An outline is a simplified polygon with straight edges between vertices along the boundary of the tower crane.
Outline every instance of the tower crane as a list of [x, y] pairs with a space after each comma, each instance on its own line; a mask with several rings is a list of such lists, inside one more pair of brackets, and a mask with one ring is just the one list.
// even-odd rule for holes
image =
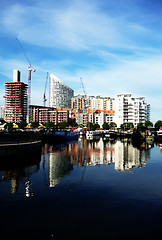
[[85, 96], [86, 94], [84, 86], [82, 79], [82, 77], [80, 77], [80, 79], [82, 87], [84, 94]]
[[27, 123], [29, 123], [30, 108], [31, 94], [31, 71], [35, 72], [36, 71], [32, 65], [22, 46], [18, 38], [16, 38], [17, 41], [25, 57], [29, 64], [28, 67], [28, 96], [27, 111]]
[[47, 102], [46, 93], [47, 83], [49, 74], [47, 71], [45, 86], [44, 93], [43, 97], [44, 107], [46, 106], [46, 100]]
[[80, 79], [82, 87], [84, 94], [84, 99], [85, 97], [84, 102], [84, 112], [86, 112], [87, 105], [86, 94], [84, 86], [82, 79], [82, 77], [80, 77]]

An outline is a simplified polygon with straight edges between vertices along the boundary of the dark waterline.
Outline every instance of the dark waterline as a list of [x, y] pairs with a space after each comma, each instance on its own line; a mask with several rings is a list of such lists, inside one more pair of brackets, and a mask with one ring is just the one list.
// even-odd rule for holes
[[13, 238], [18, 239], [113, 239], [137, 237], [140, 239], [148, 239], [148, 237], [159, 238], [162, 236], [161, 230], [162, 218], [162, 153], [158, 145], [150, 145], [134, 146], [128, 141], [123, 141], [105, 142], [101, 139], [93, 142], [84, 140], [64, 146], [53, 146], [45, 145], [42, 149], [42, 155], [30, 159], [30, 165], [9, 166], [7, 165], [0, 166], [0, 175], [1, 179], [0, 186], [1, 234], [5, 239], [9, 239]]

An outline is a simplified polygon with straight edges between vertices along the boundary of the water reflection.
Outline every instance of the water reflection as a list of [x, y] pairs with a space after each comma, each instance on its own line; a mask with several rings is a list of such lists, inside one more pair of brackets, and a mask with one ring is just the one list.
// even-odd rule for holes
[[24, 186], [26, 197], [30, 197], [33, 196], [32, 184], [31, 177], [34, 173], [40, 171], [40, 160], [42, 159], [41, 163], [44, 173], [48, 175], [48, 187], [55, 187], [64, 176], [68, 174], [73, 170], [73, 166], [84, 167], [88, 166], [90, 167], [94, 166], [107, 165], [113, 164], [116, 171], [132, 171], [133, 168], [140, 168], [145, 166], [147, 161], [150, 157], [150, 150], [153, 146], [152, 144], [144, 143], [141, 145], [133, 145], [130, 140], [117, 140], [105, 141], [101, 138], [94, 140], [88, 140], [84, 138], [77, 141], [79, 142], [69, 144], [64, 146], [58, 147], [45, 144], [42, 149], [42, 158], [41, 155], [34, 156], [24, 162], [24, 159], [20, 159], [20, 161], [11, 166], [7, 161], [5, 166], [0, 166], [0, 170], [3, 171], [1, 181], [10, 181], [11, 185], [11, 193], [16, 193], [19, 189], [19, 184], [22, 179], [24, 182]]
[[26, 197], [33, 196], [33, 194], [31, 190], [31, 184], [32, 184], [29, 180], [32, 174], [33, 174], [39, 171], [40, 167], [41, 155], [39, 154], [37, 155], [35, 155], [29, 159], [28, 160], [24, 158], [24, 159], [21, 158], [16, 161], [10, 158], [11, 159], [3, 160], [2, 166], [1, 164], [0, 166], [0, 170], [2, 173], [1, 178], [1, 182], [7, 182], [9, 181], [11, 185], [11, 193], [16, 193], [19, 189], [20, 181], [25, 180], [26, 178], [26, 182], [24, 182], [24, 186], [25, 192]]
[[[19, 165], [2, 167], [0, 162], [0, 181], [1, 225], [2, 233], [6, 240], [15, 237], [22, 239], [77, 239], [99, 239], [105, 239], [105, 237], [112, 239], [126, 238], [133, 236], [145, 239], [151, 235], [156, 239], [161, 234], [162, 196], [161, 186], [162, 178], [162, 164], [160, 150], [156, 145], [144, 143], [141, 145], [135, 145], [128, 141], [104, 141], [101, 139], [94, 141], [83, 139], [75, 143], [60, 147], [56, 146], [44, 145], [41, 157], [37, 161], [33, 160], [30, 164], [21, 166]], [[143, 167], [147, 164], [146, 168], [133, 170], [136, 167]], [[134, 171], [134, 174], [130, 174], [126, 171]], [[80, 228], [84, 222], [85, 227]]]
[[[86, 139], [79, 142], [77, 151], [75, 145], [75, 152], [73, 152], [72, 157], [72, 161], [76, 164], [80, 166], [86, 165], [91, 166], [93, 166], [103, 164], [110, 164], [114, 163], [116, 171], [130, 171], [135, 167], [144, 167], [146, 163], [147, 160], [149, 159], [150, 149], [154, 145], [143, 144], [140, 146], [133, 146], [130, 141], [131, 140], [124, 140], [108, 141], [104, 141], [100, 138], [99, 140], [95, 141], [87, 141]], [[75, 162], [74, 159], [74, 155], [75, 157]]]
[[69, 155], [66, 155], [66, 152], [68, 151], [54, 151], [56, 152], [52, 152], [49, 154], [48, 163], [48, 167], [49, 183], [49, 187], [54, 187], [57, 183], [58, 185], [59, 180], [65, 175], [73, 169], [73, 166], [70, 160], [71, 160]]
[[132, 171], [133, 168], [140, 168], [145, 166], [147, 161], [150, 157], [150, 150], [153, 145], [144, 144], [144, 143], [140, 146], [136, 146], [131, 144], [130, 140], [103, 141], [102, 138], [91, 141], [84, 139], [80, 139], [78, 143], [72, 143], [60, 148], [53, 146], [45, 146], [46, 154], [48, 151], [48, 172], [49, 186], [52, 187], [59, 183], [60, 179], [71, 171], [72, 171], [74, 165], [79, 167], [84, 166], [94, 166], [114, 164], [114, 169], [117, 171]]
[[132, 171], [132, 168], [137, 168], [144, 167], [146, 163], [146, 162], [149, 158], [149, 150], [137, 148], [133, 146], [133, 145], [126, 142], [124, 142], [118, 141], [115, 145], [114, 153], [115, 165], [115, 169], [118, 171]]

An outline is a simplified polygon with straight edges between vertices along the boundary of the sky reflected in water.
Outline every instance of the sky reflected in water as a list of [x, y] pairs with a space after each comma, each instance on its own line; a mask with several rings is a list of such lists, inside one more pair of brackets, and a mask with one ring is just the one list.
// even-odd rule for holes
[[78, 142], [62, 146], [52, 146], [45, 144], [42, 148], [42, 155], [31, 157], [30, 164], [19, 166], [7, 163], [0, 165], [0, 190], [1, 222], [2, 234], [8, 239], [15, 236], [18, 239], [117, 239], [122, 236], [127, 239], [131, 237], [146, 238], [152, 236], [161, 236], [162, 202], [162, 147], [152, 143], [147, 143], [136, 146], [132, 144], [130, 140], [105, 141], [101, 138], [94, 141], [90, 141], [80, 138]]

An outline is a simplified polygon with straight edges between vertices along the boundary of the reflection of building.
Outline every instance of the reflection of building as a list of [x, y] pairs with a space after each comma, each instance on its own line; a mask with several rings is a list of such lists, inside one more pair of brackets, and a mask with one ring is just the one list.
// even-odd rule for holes
[[[59, 180], [70, 171], [71, 171], [73, 167], [72, 166], [71, 161], [70, 163], [70, 157], [69, 157], [66, 155], [61, 154], [61, 152], [52, 152], [54, 153], [49, 153], [48, 167], [49, 169], [49, 185], [50, 187], [54, 187], [57, 183], [58, 185]], [[68, 157], [69, 159], [67, 159]]]
[[71, 144], [71, 151], [69, 152], [68, 153], [69, 149], [66, 149], [67, 153], [66, 154], [71, 156], [71, 160], [73, 164], [76, 164], [80, 166], [93, 166], [103, 164], [107, 165], [108, 164], [115, 163], [115, 169], [118, 171], [131, 171], [132, 168], [135, 167], [137, 168], [145, 166], [147, 159], [149, 158], [148, 151], [138, 149], [131, 144], [124, 141], [108, 142], [104, 142], [101, 137], [100, 139], [91, 141], [86, 140], [86, 139], [79, 141], [78, 145], [77, 146], [76, 144], [74, 149]]
[[[20, 180], [23, 178], [28, 178], [33, 174], [36, 172], [38, 172], [40, 166], [39, 164], [40, 160], [40, 156], [35, 156], [36, 160], [38, 163], [35, 162], [35, 159], [33, 159], [34, 163], [33, 165], [27, 166], [15, 167], [14, 169], [10, 170], [5, 170], [2, 178], [4, 182], [9, 180], [11, 183], [11, 193], [14, 193], [18, 191], [19, 187]], [[26, 182], [31, 182], [29, 181], [28, 181]], [[31, 183], [30, 184], [31, 186]], [[25, 188], [26, 190], [26, 187]]]
[[134, 145], [130, 144], [127, 144], [127, 142], [125, 142], [117, 141], [115, 145], [115, 169], [119, 171], [129, 171], [134, 167], [138, 168], [141, 167], [145, 166], [147, 160], [147, 156], [145, 150], [143, 151], [132, 146]]
[[114, 148], [113, 144], [109, 142], [105, 144], [102, 139], [101, 137], [98, 141], [90, 142], [88, 144], [89, 147], [91, 147], [91, 151], [89, 165], [93, 166], [101, 164], [109, 164], [114, 162]]
[[55, 150], [49, 153], [48, 158], [48, 162], [49, 186], [52, 187], [59, 183], [60, 179], [66, 175], [70, 171], [73, 169], [73, 164], [81, 167], [102, 165], [115, 164], [115, 170], [120, 171], [131, 171], [133, 167], [139, 168], [140, 167], [144, 167], [148, 158], [149, 158], [148, 150], [142, 150], [135, 148], [132, 144], [128, 144], [128, 142], [122, 141], [108, 142], [104, 142], [102, 138], [95, 141], [89, 141], [85, 139], [82, 140], [77, 143], [73, 143], [65, 146], [59, 150]]

